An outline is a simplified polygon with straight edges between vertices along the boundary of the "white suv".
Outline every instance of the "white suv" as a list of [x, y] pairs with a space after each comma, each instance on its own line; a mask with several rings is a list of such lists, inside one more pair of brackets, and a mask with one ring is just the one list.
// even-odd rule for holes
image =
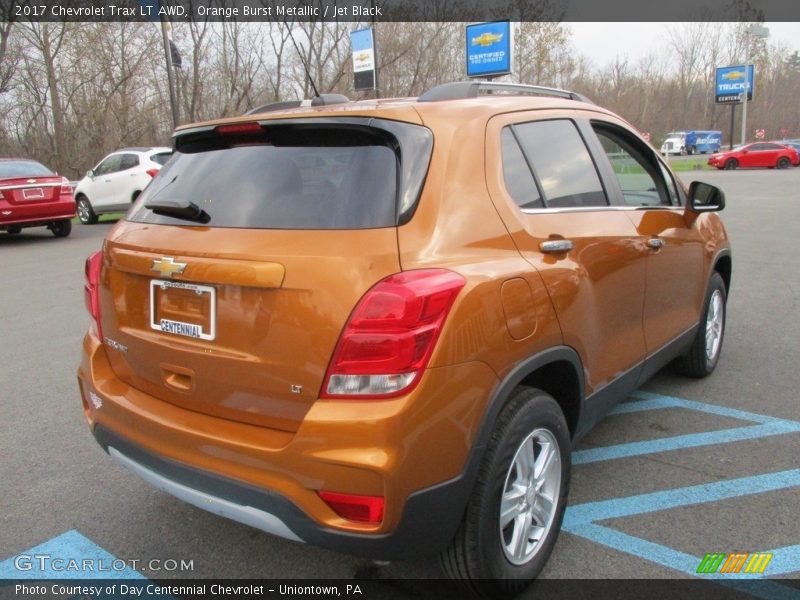
[[172, 149], [167, 147], [137, 147], [123, 149], [112, 153], [107, 156], [79, 182], [75, 190], [78, 217], [83, 224], [95, 224], [100, 214], [123, 211], [127, 210], [131, 204], [172, 155]]

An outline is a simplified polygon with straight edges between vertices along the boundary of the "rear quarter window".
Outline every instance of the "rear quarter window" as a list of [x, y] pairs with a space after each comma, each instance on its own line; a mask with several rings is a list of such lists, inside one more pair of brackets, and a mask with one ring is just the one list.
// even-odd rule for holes
[[543, 194], [545, 205], [549, 208], [606, 206], [608, 202], [594, 163], [586, 146], [574, 123], [566, 119], [558, 119], [523, 123], [511, 126]]

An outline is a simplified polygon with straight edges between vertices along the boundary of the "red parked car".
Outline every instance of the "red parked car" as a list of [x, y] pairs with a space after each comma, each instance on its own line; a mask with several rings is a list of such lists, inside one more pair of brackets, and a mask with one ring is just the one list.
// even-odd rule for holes
[[10, 234], [18, 234], [24, 227], [46, 226], [57, 237], [67, 237], [71, 231], [71, 219], [75, 217], [76, 207], [71, 186], [66, 178], [55, 173], [40, 163], [27, 159], [8, 158], [0, 160], [0, 230], [4, 230]]
[[756, 142], [728, 151], [715, 153], [708, 159], [708, 164], [719, 169], [735, 169], [741, 167], [787, 168], [792, 165], [796, 166], [800, 164], [800, 154], [793, 148], [772, 142]]

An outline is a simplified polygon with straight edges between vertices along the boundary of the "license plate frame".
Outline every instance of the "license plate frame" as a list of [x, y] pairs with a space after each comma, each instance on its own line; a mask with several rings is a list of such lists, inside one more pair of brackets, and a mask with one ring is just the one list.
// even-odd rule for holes
[[24, 200], [41, 200], [45, 198], [44, 191], [43, 187], [35, 187], [31, 188], [22, 188], [22, 195]]
[[[216, 317], [217, 313], [216, 298], [216, 288], [211, 286], [158, 279], [151, 279], [150, 284], [150, 326], [153, 330], [168, 334], [191, 339], [200, 339], [212, 342], [216, 337]], [[194, 292], [200, 296], [208, 295], [208, 331], [204, 328], [203, 324], [194, 323], [159, 317], [158, 309], [159, 292], [165, 292], [170, 289], [179, 289]]]

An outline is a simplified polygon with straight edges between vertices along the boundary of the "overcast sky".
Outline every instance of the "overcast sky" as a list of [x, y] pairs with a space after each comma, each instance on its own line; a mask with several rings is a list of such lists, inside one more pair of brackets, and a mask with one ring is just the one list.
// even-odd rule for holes
[[[576, 50], [591, 59], [596, 66], [601, 67], [613, 61], [617, 55], [626, 56], [632, 63], [651, 50], [669, 52], [667, 27], [680, 24], [666, 23], [584, 23], [573, 22], [564, 24], [573, 30], [572, 43]], [[770, 42], [780, 41], [785, 43], [793, 50], [800, 50], [800, 22], [769, 22], [765, 24], [770, 30]]]

